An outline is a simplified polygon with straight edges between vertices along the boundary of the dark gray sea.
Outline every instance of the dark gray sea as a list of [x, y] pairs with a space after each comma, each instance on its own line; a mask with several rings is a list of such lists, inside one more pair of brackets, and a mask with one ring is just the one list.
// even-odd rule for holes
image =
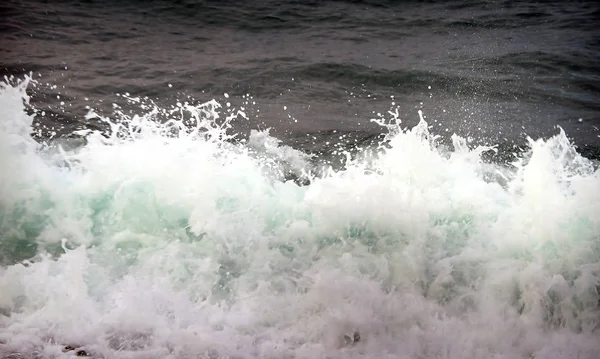
[[595, 1], [202, 1], [198, 0], [92, 1], [4, 0], [0, 5], [0, 201], [0, 358], [263, 358], [452, 358], [543, 359], [600, 358], [600, 4]]
[[417, 109], [422, 109], [440, 135], [456, 133], [490, 144], [521, 143], [527, 135], [535, 138], [556, 134], [560, 125], [584, 153], [597, 158], [600, 145], [600, 31], [598, 25], [600, 7], [593, 1], [448, 1], [444, 2], [346, 1], [59, 1], [8, 1], [3, 3], [0, 69], [5, 74], [33, 73], [50, 86], [39, 89], [31, 102], [47, 111], [38, 121], [63, 128], [63, 134], [82, 124], [86, 104], [110, 113], [119, 93], [151, 97], [164, 105], [173, 99], [190, 96], [199, 101], [222, 99], [225, 92], [235, 104], [246, 94], [253, 96], [252, 119], [244, 125], [251, 128], [271, 128], [278, 137], [294, 145], [306, 132], [316, 135], [319, 143], [331, 140], [333, 130], [356, 133], [365, 138], [382, 130], [368, 121], [378, 112], [385, 113], [394, 101], [408, 127], [418, 123]]

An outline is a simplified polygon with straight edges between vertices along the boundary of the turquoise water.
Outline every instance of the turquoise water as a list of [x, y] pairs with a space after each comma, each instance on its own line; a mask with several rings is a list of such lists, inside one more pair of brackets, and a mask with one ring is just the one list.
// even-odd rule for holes
[[[482, 162], [481, 154], [494, 148], [470, 148], [466, 140], [454, 135], [452, 150], [440, 148], [424, 120], [411, 130], [389, 125], [388, 145], [361, 151], [340, 170], [316, 169], [306, 154], [278, 144], [267, 132], [254, 131], [247, 141], [229, 141], [228, 122], [245, 114], [213, 101], [199, 106], [180, 104], [168, 109], [140, 105], [136, 116], [103, 119], [113, 128], [111, 134], [87, 131], [85, 145], [70, 149], [59, 140], [41, 144], [30, 138], [34, 116], [25, 113], [27, 80], [15, 85], [1, 84], [0, 94], [0, 312], [0, 358], [19, 352], [25, 357], [68, 358], [76, 351], [65, 351], [66, 344], [99, 358], [597, 358], [600, 348], [600, 174], [592, 162], [578, 155], [561, 129], [551, 139], [530, 140], [530, 150], [510, 164], [498, 165]], [[306, 187], [284, 179], [289, 170], [311, 179]], [[159, 113], [173, 120], [163, 125], [152, 119]], [[385, 123], [395, 123], [392, 111]]]

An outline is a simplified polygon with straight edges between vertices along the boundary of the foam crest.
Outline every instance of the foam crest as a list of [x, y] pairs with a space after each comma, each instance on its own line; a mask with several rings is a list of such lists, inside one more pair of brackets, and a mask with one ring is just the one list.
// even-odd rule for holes
[[[127, 95], [140, 111], [138, 115], [119, 113], [113, 119], [90, 113], [89, 117], [105, 123], [107, 131], [82, 130], [86, 145], [71, 150], [58, 144], [37, 145], [29, 135], [33, 117], [25, 114], [27, 81], [14, 86], [2, 84], [0, 102], [5, 110], [1, 124], [1, 181], [0, 358], [16, 353], [31, 357], [68, 358], [78, 350], [97, 358], [318, 358], [484, 358], [595, 358], [600, 349], [597, 337], [600, 326], [600, 245], [600, 175], [590, 161], [578, 155], [562, 130], [550, 139], [530, 140], [530, 150], [510, 165], [493, 165], [482, 160], [482, 154], [494, 147], [469, 148], [467, 140], [453, 135], [453, 150], [442, 148], [424, 120], [412, 129], [403, 129], [393, 111], [380, 123], [390, 129], [384, 144], [347, 158], [344, 170], [325, 170], [322, 176], [307, 175], [314, 170], [307, 155], [284, 145], [266, 131], [253, 131], [245, 141], [232, 132], [232, 121], [246, 116], [242, 109], [222, 110], [216, 101], [195, 105], [185, 103], [166, 109]], [[287, 179], [291, 173], [311, 179], [305, 187]]]

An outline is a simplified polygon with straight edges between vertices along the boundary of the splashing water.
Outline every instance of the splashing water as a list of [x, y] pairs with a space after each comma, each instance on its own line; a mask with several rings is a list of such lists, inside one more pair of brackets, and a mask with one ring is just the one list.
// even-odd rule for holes
[[600, 350], [600, 175], [591, 162], [578, 155], [562, 131], [551, 139], [530, 141], [530, 150], [509, 167], [485, 164], [479, 156], [490, 148], [469, 149], [464, 139], [454, 135], [454, 151], [441, 151], [424, 121], [408, 132], [392, 125], [386, 146], [348, 160], [344, 170], [326, 172], [303, 187], [284, 179], [290, 169], [309, 177], [308, 156], [280, 144], [265, 132], [254, 132], [248, 141], [230, 141], [230, 116], [218, 123], [219, 105], [214, 101], [199, 106], [181, 105], [177, 111], [188, 116], [162, 123], [152, 120], [157, 108], [121, 121], [102, 118], [111, 128], [110, 132], [86, 131], [86, 145], [76, 149], [40, 145], [30, 137], [32, 117], [25, 112], [27, 80], [15, 85], [1, 84], [0, 165], [0, 358], [67, 358], [76, 355], [109, 358], [598, 358]]

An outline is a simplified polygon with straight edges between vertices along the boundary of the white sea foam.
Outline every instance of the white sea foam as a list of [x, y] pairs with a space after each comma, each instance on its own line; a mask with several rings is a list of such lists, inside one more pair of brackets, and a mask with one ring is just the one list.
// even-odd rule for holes
[[[485, 164], [479, 156], [489, 148], [469, 149], [464, 140], [454, 136], [454, 151], [440, 152], [424, 121], [408, 132], [394, 126], [381, 154], [348, 161], [344, 170], [330, 171], [303, 187], [285, 179], [286, 172], [307, 170], [308, 157], [263, 132], [255, 132], [246, 143], [231, 141], [228, 124], [239, 112], [217, 121], [220, 109], [215, 101], [200, 106], [182, 105], [174, 112], [151, 106], [125, 121], [104, 118], [113, 130], [109, 136], [89, 130], [85, 146], [75, 150], [47, 149], [29, 137], [32, 118], [24, 112], [26, 82], [0, 88], [0, 235], [0, 359], [18, 352], [26, 358], [69, 358], [80, 349], [97, 358], [595, 358], [600, 354], [600, 175], [591, 162], [577, 154], [562, 130], [551, 139], [530, 141], [531, 150], [510, 168]], [[173, 120], [164, 124], [151, 120], [156, 113], [168, 113]], [[66, 344], [78, 349], [64, 352]]]

